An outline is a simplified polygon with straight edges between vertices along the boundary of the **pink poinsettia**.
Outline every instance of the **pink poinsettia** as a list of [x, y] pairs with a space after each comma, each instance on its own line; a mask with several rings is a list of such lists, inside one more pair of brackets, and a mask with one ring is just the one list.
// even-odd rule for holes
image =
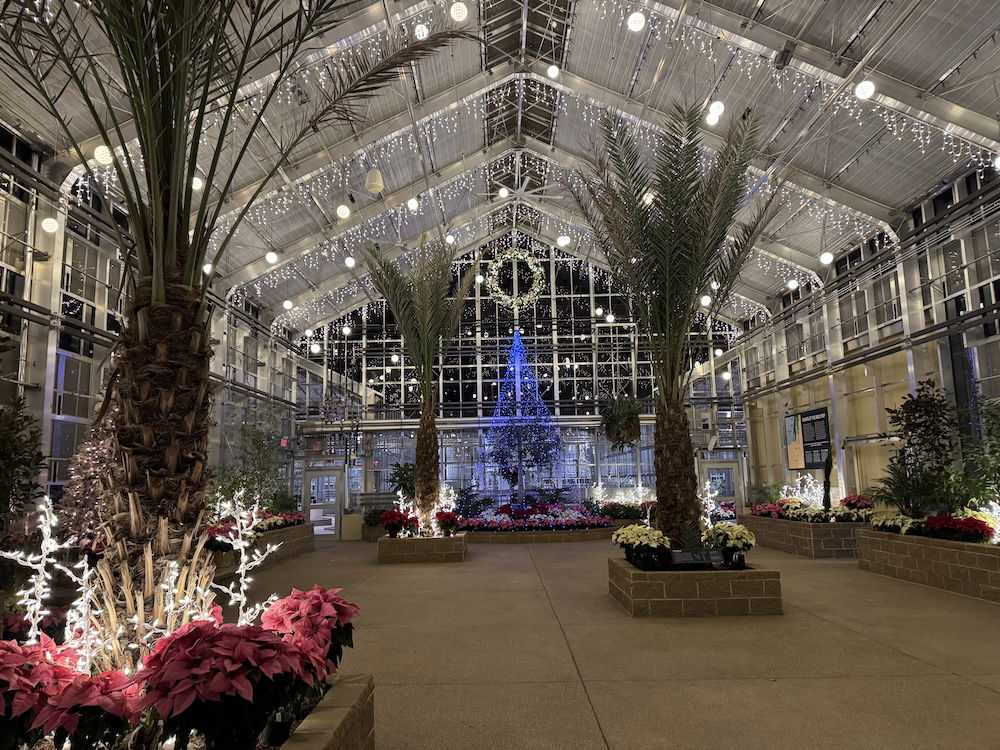
[[61, 728], [72, 735], [80, 721], [81, 713], [87, 709], [95, 709], [134, 724], [139, 715], [140, 686], [121, 672], [106, 672], [96, 676], [79, 675], [58, 694], [49, 697], [45, 706], [38, 712], [33, 726], [43, 728], [47, 734]]
[[360, 611], [356, 605], [348, 602], [338, 595], [342, 589], [325, 589], [315, 584], [310, 590], [304, 591], [293, 588], [290, 595], [273, 603], [264, 613], [261, 621], [263, 626], [281, 633], [296, 634], [308, 639], [328, 642], [332, 628], [346, 626]]
[[219, 701], [223, 696], [237, 696], [248, 702], [253, 702], [254, 682], [288, 676], [308, 685], [325, 678], [326, 674], [306, 652], [274, 631], [257, 626], [219, 625], [210, 621], [200, 621], [188, 624], [159, 640], [135, 679], [146, 683], [147, 692], [140, 705], [142, 711], [152, 705], [163, 719], [181, 714], [194, 703]]
[[37, 644], [22, 645], [14, 641], [0, 641], [0, 696], [11, 694], [9, 708], [5, 700], [0, 707], [0, 716], [15, 718], [29, 713], [34, 721], [50, 700], [58, 696], [79, 674], [70, 666], [75, 664], [78, 656], [74, 650], [56, 645], [53, 641], [43, 634]]

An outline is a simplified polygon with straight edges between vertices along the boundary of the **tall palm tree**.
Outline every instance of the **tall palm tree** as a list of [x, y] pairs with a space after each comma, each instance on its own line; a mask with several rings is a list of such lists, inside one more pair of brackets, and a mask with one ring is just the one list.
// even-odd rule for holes
[[[102, 185], [128, 209], [128, 230], [119, 230], [120, 247], [129, 264], [129, 299], [110, 387], [118, 407], [115, 440], [120, 466], [112, 473], [113, 499], [105, 581], [121, 615], [149, 615], [169, 561], [191, 562], [200, 555], [196, 541], [205, 503], [211, 391], [209, 372], [211, 356], [205, 263], [217, 268], [245, 215], [299, 145], [326, 126], [358, 118], [358, 106], [398, 78], [403, 68], [466, 33], [443, 29], [411, 44], [391, 36], [379, 60], [357, 51], [346, 52], [318, 78], [304, 75], [307, 59], [355, 8], [347, 0], [0, 0], [0, 70], [49, 115], [95, 185]], [[91, 153], [84, 153], [84, 134], [97, 135], [113, 179], [100, 180]], [[252, 172], [258, 188], [231, 215], [223, 215], [229, 197]], [[182, 571], [180, 597], [190, 596], [205, 582]], [[281, 101], [292, 89], [303, 92], [296, 110]]]
[[[603, 147], [589, 169], [571, 188], [619, 285], [629, 293], [634, 312], [648, 346], [656, 384], [654, 467], [656, 476], [657, 522], [663, 532], [677, 541], [699, 517], [695, 464], [684, 399], [691, 372], [692, 346], [709, 344], [710, 324], [698, 327], [695, 320], [700, 311], [713, 321], [728, 302], [738, 276], [757, 239], [778, 209], [776, 187], [766, 191], [748, 181], [748, 168], [757, 151], [758, 126], [749, 109], [733, 122], [718, 152], [708, 160], [700, 135], [701, 110], [674, 106], [651, 154], [639, 146], [625, 122], [606, 117], [602, 123]], [[712, 296], [707, 306], [701, 304], [705, 294]]]
[[439, 487], [439, 450], [436, 423], [438, 376], [437, 367], [454, 343], [454, 337], [460, 323], [465, 300], [473, 282], [478, 264], [478, 258], [458, 281], [454, 283], [452, 267], [453, 253], [449, 245], [441, 244], [429, 249], [423, 248], [418, 254], [409, 270], [405, 272], [375, 249], [365, 250], [373, 284], [388, 306], [399, 328], [404, 348], [414, 367], [421, 400], [420, 422], [416, 440], [415, 461], [415, 501], [423, 529], [431, 526], [431, 513], [438, 501]]

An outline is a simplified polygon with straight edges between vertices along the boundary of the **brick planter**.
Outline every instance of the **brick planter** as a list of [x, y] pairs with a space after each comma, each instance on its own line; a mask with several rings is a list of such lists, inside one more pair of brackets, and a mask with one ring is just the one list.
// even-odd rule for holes
[[339, 677], [335, 683], [320, 702], [299, 725], [289, 739], [281, 745], [282, 750], [326, 750], [331, 747], [340, 750], [374, 750], [374, 681], [372, 675], [348, 675]]
[[746, 569], [741, 571], [725, 570], [699, 571], [642, 571], [620, 558], [609, 558], [609, 595], [629, 616], [690, 616], [767, 615], [782, 614], [780, 575], [777, 570]]
[[859, 522], [814, 523], [772, 518], [763, 516], [741, 515], [737, 521], [755, 534], [757, 545], [809, 558], [857, 558], [857, 544], [856, 535], [859, 530], [867, 528], [867, 524]]
[[[264, 549], [269, 544], [275, 544], [282, 543], [280, 547], [272, 552], [256, 570], [259, 571], [295, 556], [313, 550], [315, 534], [312, 524], [306, 523], [265, 532], [258, 537], [255, 544], [258, 549]], [[216, 577], [225, 577], [233, 574], [237, 566], [237, 557], [234, 551], [213, 552], [213, 557], [216, 567]]]
[[610, 540], [614, 527], [603, 528], [562, 530], [524, 531], [508, 532], [473, 531], [467, 532], [468, 542], [482, 544], [514, 544], [583, 542], [587, 541]]
[[959, 542], [875, 531], [870, 529], [864, 529], [859, 532], [859, 567], [863, 570], [1000, 603], [1000, 546]]
[[381, 537], [386, 535], [385, 528], [380, 524], [372, 526], [363, 523], [361, 535], [362, 541], [371, 542], [376, 542]]
[[451, 537], [428, 537], [394, 538], [387, 536], [380, 537], [377, 541], [377, 564], [444, 562], [465, 562], [467, 548], [467, 533], [461, 532]]

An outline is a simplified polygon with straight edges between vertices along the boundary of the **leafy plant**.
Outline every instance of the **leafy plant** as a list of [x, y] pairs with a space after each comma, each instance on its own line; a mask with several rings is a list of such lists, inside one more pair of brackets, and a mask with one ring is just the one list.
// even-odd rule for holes
[[748, 181], [748, 169], [758, 153], [758, 123], [749, 110], [734, 118], [713, 159], [706, 161], [702, 139], [702, 108], [674, 106], [651, 153], [634, 136], [626, 120], [606, 117], [601, 122], [603, 146], [587, 173], [568, 183], [620, 288], [630, 296], [639, 329], [645, 338], [657, 388], [654, 458], [659, 528], [675, 539], [690, 521], [696, 524], [701, 512], [693, 450], [684, 398], [697, 348], [711, 345], [711, 329], [696, 322], [706, 296], [708, 318], [716, 318], [728, 303], [735, 283], [757, 240], [778, 209], [779, 185], [770, 185], [767, 192]]
[[491, 503], [490, 499], [479, 495], [477, 486], [473, 481], [469, 485], [457, 491], [455, 502], [455, 509], [458, 514], [465, 518], [469, 518], [478, 517], [486, 508], [490, 507]]
[[538, 500], [542, 503], [548, 505], [556, 505], [565, 503], [565, 499], [566, 487], [553, 487], [551, 488], [541, 488], [537, 490]]
[[641, 505], [630, 503], [623, 503], [611, 501], [604, 503], [600, 508], [598, 512], [616, 520], [640, 520], [644, 519], [646, 515], [645, 510]]
[[25, 400], [17, 395], [6, 406], [0, 407], [0, 522], [5, 526], [21, 515], [24, 507], [29, 501], [41, 495], [41, 486], [37, 480], [46, 460], [40, 451], [41, 433], [37, 420], [25, 412]]
[[623, 451], [635, 445], [641, 437], [640, 414], [640, 406], [637, 399], [627, 394], [622, 394], [608, 399], [601, 408], [602, 419], [601, 423], [611, 447], [615, 450]]
[[422, 248], [406, 271], [377, 249], [368, 247], [365, 252], [374, 287], [385, 300], [399, 328], [407, 355], [413, 367], [421, 400], [421, 417], [416, 439], [413, 497], [424, 528], [430, 528], [430, 515], [438, 500], [440, 484], [439, 447], [436, 423], [437, 399], [437, 368], [454, 341], [454, 336], [461, 320], [465, 300], [477, 272], [478, 258], [455, 284], [451, 265], [455, 254], [449, 244], [428, 248]]
[[394, 492], [401, 492], [406, 499], [413, 499], [415, 496], [415, 463], [393, 463], [392, 470], [387, 478], [389, 485]]
[[747, 490], [747, 503], [752, 506], [757, 505], [763, 505], [776, 504], [781, 497], [782, 491], [782, 485], [778, 483], [757, 483], [749, 486]]
[[[232, 447], [233, 461], [217, 469], [214, 481], [216, 493], [224, 499], [231, 499], [235, 493], [241, 489], [251, 498], [259, 498], [262, 506], [273, 512], [283, 512], [274, 510], [273, 505], [276, 495], [280, 492], [288, 493], [279, 481], [277, 468], [280, 460], [278, 434], [270, 427], [251, 424], [241, 424]], [[293, 504], [288, 510], [297, 510], [297, 503]]]
[[887, 466], [886, 475], [878, 484], [872, 496], [874, 500], [896, 507], [901, 513], [914, 517], [923, 517], [931, 511], [954, 511], [966, 505], [970, 488], [957, 456], [958, 452], [957, 423], [955, 411], [942, 390], [936, 388], [932, 381], [920, 381], [914, 393], [905, 395], [898, 409], [886, 409], [893, 436], [899, 440]]
[[381, 508], [370, 507], [365, 510], [362, 517], [364, 525], [371, 527], [375, 527], [381, 524], [380, 518], [385, 509]]

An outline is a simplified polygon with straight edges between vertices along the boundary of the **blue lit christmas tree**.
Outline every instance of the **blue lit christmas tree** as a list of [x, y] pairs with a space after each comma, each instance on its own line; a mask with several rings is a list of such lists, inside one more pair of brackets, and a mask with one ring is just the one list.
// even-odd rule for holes
[[560, 457], [562, 445], [559, 431], [546, 405], [541, 398], [538, 383], [531, 367], [527, 361], [526, 352], [519, 332], [515, 332], [509, 354], [503, 382], [499, 392], [497, 405], [486, 436], [485, 449], [487, 460], [496, 465], [511, 486], [517, 486], [520, 499], [524, 499], [524, 477], [527, 469], [551, 469]]

